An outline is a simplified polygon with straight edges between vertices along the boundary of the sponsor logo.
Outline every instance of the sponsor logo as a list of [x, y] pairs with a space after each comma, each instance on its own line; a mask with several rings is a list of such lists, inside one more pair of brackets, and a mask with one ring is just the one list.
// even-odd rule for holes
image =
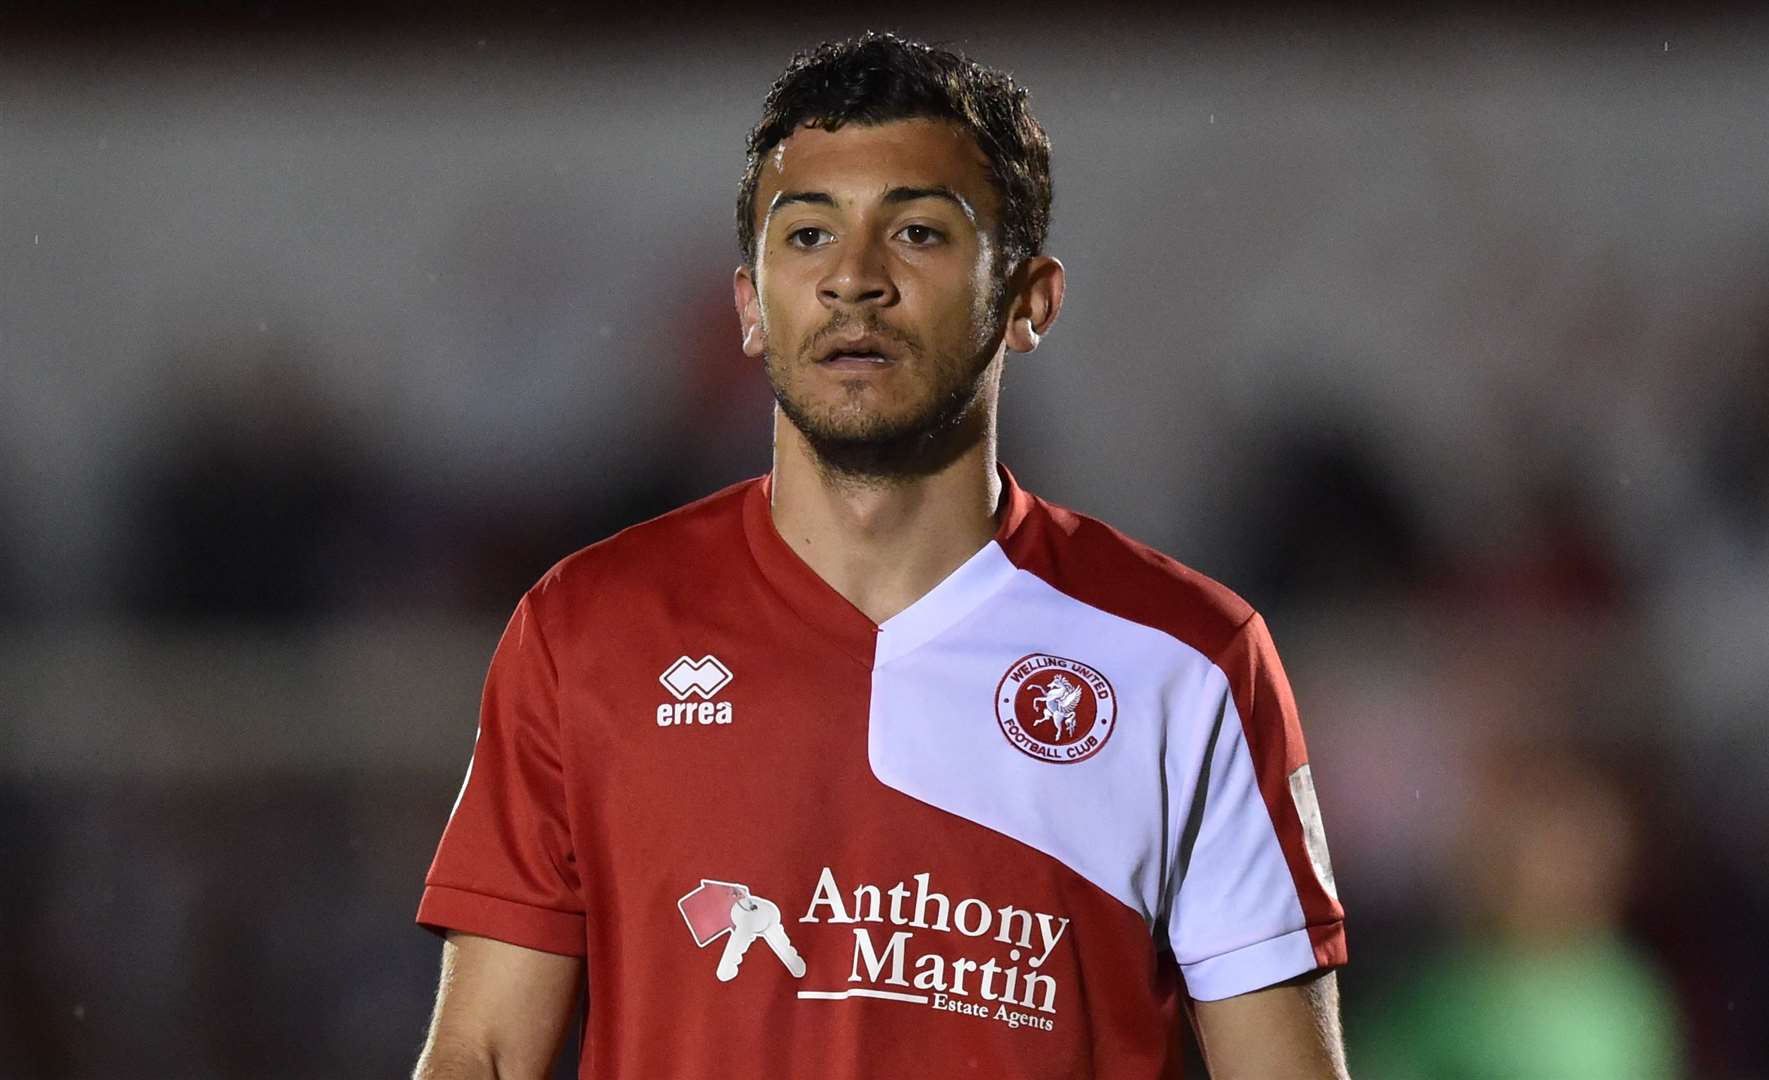
[[783, 925], [779, 907], [765, 898], [754, 894], [742, 883], [701, 879], [697, 887], [679, 899], [677, 905], [698, 947], [704, 948], [719, 937], [729, 935], [714, 975], [722, 982], [728, 982], [737, 977], [746, 956], [759, 939], [793, 977], [803, 978], [806, 966]]
[[1034, 652], [1012, 663], [996, 689], [995, 712], [1004, 737], [1018, 750], [1040, 760], [1063, 765], [1082, 761], [1099, 752], [1111, 735], [1116, 717], [1116, 694], [1106, 677], [1091, 666], [1073, 659]]
[[917, 873], [888, 887], [864, 882], [845, 893], [830, 866], [824, 866], [799, 924], [827, 923], [851, 926], [853, 937], [852, 960], [844, 980], [835, 988], [798, 991], [800, 1000], [837, 1001], [867, 999], [901, 1002], [998, 1022], [1015, 1029], [1055, 1031], [1059, 1006], [1059, 979], [1045, 969], [1070, 928], [1069, 918], [974, 897], [953, 897], [932, 887], [931, 873]]
[[674, 697], [676, 701], [659, 703], [656, 710], [657, 726], [731, 724], [733, 717], [731, 702], [717, 702], [710, 700], [733, 679], [732, 671], [713, 655], [709, 654], [695, 662], [682, 655], [659, 676], [659, 681]]
[[1070, 918], [1012, 904], [947, 893], [934, 887], [931, 872], [919, 872], [890, 884], [839, 882], [833, 867], [823, 865], [801, 915], [788, 920], [777, 905], [738, 882], [703, 878], [676, 905], [698, 949], [725, 939], [714, 975], [723, 983], [742, 977], [740, 970], [758, 964], [769, 971], [777, 961], [791, 979], [805, 979], [808, 968], [788, 933], [814, 923], [851, 931], [851, 961], [824, 952], [819, 959], [819, 974], [809, 980], [816, 989], [796, 990], [799, 1001], [834, 1002], [864, 1000], [902, 1003], [996, 1022], [1014, 1030], [1056, 1031], [1062, 1006], [1056, 958], [1073, 940]]

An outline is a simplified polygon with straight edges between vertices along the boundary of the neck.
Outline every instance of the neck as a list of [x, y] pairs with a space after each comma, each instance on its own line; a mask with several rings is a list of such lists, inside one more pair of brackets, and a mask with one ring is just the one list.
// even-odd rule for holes
[[775, 408], [772, 516], [776, 529], [792, 550], [828, 584], [878, 624], [910, 606], [994, 538], [1001, 483], [996, 466], [994, 401], [985, 399], [954, 433], [957, 443], [927, 469], [880, 475], [859, 475], [824, 462], [795, 426]]

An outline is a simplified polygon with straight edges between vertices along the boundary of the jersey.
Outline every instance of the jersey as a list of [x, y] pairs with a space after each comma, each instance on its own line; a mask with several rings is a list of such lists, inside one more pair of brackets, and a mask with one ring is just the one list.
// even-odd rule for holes
[[997, 536], [908, 609], [876, 625], [800, 561], [772, 525], [768, 477], [746, 482], [578, 552], [555, 567], [521, 599], [493, 655], [472, 762], [427, 878], [417, 921], [588, 960], [580, 1076], [599, 1080], [787, 1076], [856, 1080], [922, 1075], [1147, 1078], [1179, 1076], [1183, 996], [1219, 1000], [1345, 962], [1343, 926], [1295, 703], [1263, 620], [1229, 590], [1099, 523], [1031, 496], [1007, 472]]

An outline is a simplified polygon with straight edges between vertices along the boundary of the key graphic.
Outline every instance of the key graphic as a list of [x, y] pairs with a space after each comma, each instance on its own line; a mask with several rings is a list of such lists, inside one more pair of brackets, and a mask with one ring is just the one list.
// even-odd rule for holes
[[678, 901], [678, 906], [698, 946], [704, 947], [722, 934], [728, 934], [715, 974], [720, 981], [729, 981], [736, 977], [743, 959], [757, 938], [763, 939], [792, 976], [803, 978], [806, 965], [787, 934], [777, 905], [762, 897], [754, 896], [743, 884], [703, 879], [698, 887]]
[[802, 978], [806, 971], [805, 962], [792, 944], [787, 934], [777, 908], [771, 904], [767, 904], [773, 911], [771, 922], [760, 935], [794, 978]]
[[777, 925], [779, 921], [778, 909], [772, 903], [752, 896], [734, 903], [731, 910], [732, 928], [715, 973], [719, 980], [728, 982], [736, 976], [741, 962], [751, 945], [767, 928], [771, 920]]
[[764, 898], [751, 895], [734, 902], [731, 913], [733, 926], [715, 975], [723, 982], [734, 978], [746, 953], [757, 938], [764, 940], [794, 978], [802, 978], [806, 969], [804, 962], [787, 935], [777, 906]]

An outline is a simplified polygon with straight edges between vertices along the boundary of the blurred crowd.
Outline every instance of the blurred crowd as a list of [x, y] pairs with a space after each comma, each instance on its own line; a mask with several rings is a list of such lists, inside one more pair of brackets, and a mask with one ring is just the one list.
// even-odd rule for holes
[[[1235, 588], [1267, 614], [1299, 696], [1348, 917], [1352, 965], [1342, 977], [1353, 1073], [1364, 1080], [1769, 1077], [1769, 784], [1769, 288], [1769, 214], [1760, 23], [1662, 35], [1657, 28], [1389, 27], [1389, 58], [1359, 69], [1360, 39], [1195, 35], [1175, 23], [1102, 85], [1086, 57], [1004, 32], [944, 35], [1025, 77], [1057, 145], [1057, 253], [1070, 261], [1074, 296], [1048, 348], [1008, 373], [1003, 457], [1030, 489], [1109, 519]], [[181, 73], [159, 79], [156, 58], [96, 45], [13, 45], [1, 82], [1, 194], [0, 669], [0, 821], [0, 1076], [306, 1077], [409, 1069], [433, 990], [437, 943], [410, 924], [423, 873], [471, 746], [477, 682], [508, 607], [551, 563], [583, 544], [767, 468], [768, 393], [739, 351], [728, 299], [730, 194], [750, 110], [797, 39], [714, 48], [690, 71], [659, 41], [635, 59], [606, 42], [464, 35], [401, 43], [388, 63], [307, 44], [293, 51], [175, 39]], [[682, 119], [660, 135], [633, 110]]]

